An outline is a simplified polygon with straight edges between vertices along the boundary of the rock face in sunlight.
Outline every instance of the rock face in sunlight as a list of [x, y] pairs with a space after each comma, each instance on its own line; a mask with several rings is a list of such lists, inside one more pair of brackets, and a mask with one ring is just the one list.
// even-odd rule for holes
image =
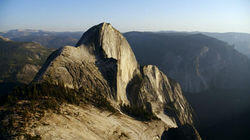
[[113, 98], [120, 103], [128, 103], [126, 96], [126, 86], [136, 73], [139, 73], [139, 66], [131, 49], [128, 43], [124, 37], [115, 29], [111, 25], [106, 23], [102, 23], [89, 29], [82, 37], [78, 42], [76, 47], [72, 47], [68, 46], [61, 49], [55, 52], [54, 56], [51, 56], [51, 59], [46, 62], [47, 67], [44, 67], [36, 79], [51, 80], [55, 83], [62, 82], [67, 86], [73, 88], [80, 88], [86, 84], [86, 82], [91, 82], [90, 86], [100, 87], [109, 94], [109, 97]]
[[5, 41], [12, 41], [8, 38], [6, 38], [2, 36], [0, 36], [0, 40]]
[[[34, 82], [42, 83], [46, 82], [57, 85], [62, 84], [66, 87], [77, 90], [83, 89], [89, 91], [94, 91], [104, 96], [117, 110], [125, 111], [131, 116], [136, 118], [139, 116], [132, 114], [145, 110], [147, 115], [157, 119], [156, 122], [164, 123], [157, 128], [162, 133], [164, 128], [174, 128], [186, 124], [194, 125], [193, 110], [182, 94], [181, 88], [179, 84], [173, 80], [170, 79], [155, 66], [150, 65], [141, 67], [137, 62], [134, 54], [127, 41], [120, 32], [115, 29], [108, 23], [103, 23], [93, 27], [86, 31], [78, 42], [75, 47], [71, 46], [67, 46], [59, 49], [53, 53], [51, 55], [47, 60], [36, 76]], [[148, 139], [159, 138], [160, 135], [155, 133], [149, 134], [151, 135], [144, 138]], [[123, 125], [118, 129], [111, 132], [111, 134], [121, 130], [119, 129], [131, 129]], [[98, 138], [94, 139], [102, 139], [103, 133], [98, 134]], [[89, 128], [83, 132], [91, 135]], [[156, 127], [148, 127], [144, 126], [148, 129], [156, 129]], [[44, 135], [42, 131], [38, 130], [40, 135]], [[97, 125], [103, 125], [101, 121]], [[118, 124], [114, 124], [114, 127], [118, 127]], [[143, 114], [139, 117], [145, 117]], [[95, 129], [91, 131], [95, 133]], [[152, 114], [148, 113], [146, 112], [152, 112]], [[57, 138], [53, 136], [50, 138]], [[68, 139], [74, 139], [72, 137]]]
[[[139, 73], [139, 65], [138, 65], [134, 54], [129, 45], [127, 41], [120, 32], [115, 29], [108, 23], [104, 23], [97, 26], [95, 26], [88, 30], [82, 37], [77, 44], [77, 47], [83, 47], [87, 49], [91, 53], [95, 56], [97, 65], [100, 69], [104, 76], [108, 78], [113, 77], [117, 80], [113, 81], [108, 81], [116, 86], [116, 94], [117, 94], [115, 98], [121, 103], [128, 103], [126, 96], [126, 87], [129, 82], [135, 74]], [[109, 63], [109, 66], [105, 67], [106, 63]], [[113, 73], [111, 76], [109, 71], [113, 71]]]

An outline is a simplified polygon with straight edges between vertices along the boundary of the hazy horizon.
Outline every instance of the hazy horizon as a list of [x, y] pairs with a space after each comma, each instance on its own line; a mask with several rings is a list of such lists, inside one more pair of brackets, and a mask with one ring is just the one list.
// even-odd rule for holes
[[92, 0], [94, 1], [76, 0], [72, 1], [62, 0], [35, 0], [0, 0], [0, 31], [3, 32], [14, 29], [29, 29], [51, 31], [61, 32], [64, 31], [85, 31], [94, 25], [104, 22], [110, 23], [122, 32], [135, 31], [178, 31], [191, 32], [195, 31], [204, 32], [220, 32], [218, 33], [233, 32], [250, 33], [250, 1], [246, 0], [222, 0], [218, 1], [214, 0], [203, 2], [196, 0], [173, 1], [165, 0], [134, 1], [130, 0], [126, 1], [117, 1], [113, 0], [103, 1]]
[[[157, 32], [155, 33], [160, 32], [178, 32], [182, 33], [180, 32], [186, 33], [184, 32], [189, 33], [195, 32], [202, 33], [204, 32], [205, 33], [235, 33], [250, 34], [250, 31], [249, 33], [247, 32], [216, 32], [210, 31], [212, 32], [208, 31], [185, 31], [179, 30], [181, 31], [175, 30], [155, 30], [157, 31], [151, 30], [133, 30], [129, 31], [122, 32], [120, 33], [135, 32]], [[12, 29], [5, 31], [0, 31], [0, 32], [5, 33], [9, 32], [7, 31], [12, 31], [16, 30], [21, 31], [26, 31], [30, 30], [37, 31], [52, 32], [73, 32], [71, 33], [76, 32], [85, 32], [88, 30], [72, 30], [74, 31], [66, 30], [58, 31], [54, 30], [50, 30], [36, 29], [31, 29], [25, 28], [27, 29]], [[92, 27], [91, 25], [88, 29], [91, 27]], [[95, 25], [97, 25], [96, 23]], [[118, 29], [117, 27], [116, 29]]]

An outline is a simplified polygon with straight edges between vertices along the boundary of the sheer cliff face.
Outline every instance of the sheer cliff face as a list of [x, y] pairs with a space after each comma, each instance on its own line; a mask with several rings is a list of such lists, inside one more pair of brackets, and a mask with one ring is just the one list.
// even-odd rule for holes
[[115, 29], [111, 25], [106, 23], [102, 23], [91, 28], [86, 32], [83, 35], [75, 47], [69, 46], [64, 47], [54, 52], [48, 59], [37, 75], [34, 81], [42, 82], [44, 81], [56, 84], [63, 84], [68, 87], [76, 89], [83, 88], [89, 90], [94, 90], [98, 91], [106, 97], [119, 109], [119, 104], [127, 104], [131, 106], [142, 106], [153, 111], [161, 120], [171, 127], [176, 127], [183, 124], [193, 124], [192, 109], [182, 94], [179, 84], [170, 79], [155, 66], [149, 65], [140, 68], [130, 47], [126, 39]]
[[[104, 63], [110, 60], [115, 60], [114, 65], [117, 67], [112, 76], [117, 78], [116, 79], [115, 86], [116, 86], [116, 90], [117, 96], [116, 96], [118, 101], [122, 103], [128, 103], [126, 96], [126, 87], [129, 82], [138, 71], [138, 65], [135, 56], [130, 47], [126, 39], [122, 36], [120, 32], [113, 28], [110, 24], [106, 23], [101, 24], [93, 27], [84, 34], [77, 44], [77, 47], [84, 47], [90, 51], [94, 51], [93, 52], [97, 60], [99, 67], [101, 67], [101, 72], [105, 75], [103, 76], [108, 78], [110, 77], [109, 72], [110, 67], [104, 68], [103, 69], [102, 63]], [[108, 81], [113, 83], [115, 82], [113, 81]]]

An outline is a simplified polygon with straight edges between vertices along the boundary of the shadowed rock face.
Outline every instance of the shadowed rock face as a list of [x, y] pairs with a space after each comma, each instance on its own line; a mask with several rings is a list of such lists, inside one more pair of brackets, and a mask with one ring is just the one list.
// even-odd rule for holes
[[222, 41], [200, 34], [165, 33], [136, 32], [130, 32], [124, 34], [132, 47], [139, 62], [143, 64], [153, 64], [159, 66], [160, 69], [169, 76], [173, 78], [181, 84], [183, 91], [197, 93], [211, 88], [222, 89], [244, 89], [249, 88], [250, 74], [249, 72], [250, 66], [248, 58], [235, 50], [233, 47]]
[[171, 128], [167, 131], [164, 131], [161, 137], [161, 140], [200, 140], [201, 138], [198, 133], [195, 129], [195, 128], [190, 125], [186, 124], [187, 125], [183, 125], [178, 128]]
[[47, 60], [47, 61], [41, 69], [34, 80], [36, 82], [49, 82], [55, 84], [63, 84], [68, 87], [76, 89], [94, 90], [108, 98], [117, 109], [120, 109], [118, 105], [125, 104], [132, 106], [141, 106], [148, 108], [159, 118], [170, 127], [176, 127], [187, 123], [193, 125], [194, 120], [192, 109], [182, 94], [182, 92], [179, 84], [170, 79], [155, 66], [149, 65], [140, 68], [130, 47], [127, 41], [120, 32], [115, 29], [108, 23], [102, 23], [91, 28], [85, 33], [76, 45], [76, 47], [68, 46], [61, 48], [54, 52]]

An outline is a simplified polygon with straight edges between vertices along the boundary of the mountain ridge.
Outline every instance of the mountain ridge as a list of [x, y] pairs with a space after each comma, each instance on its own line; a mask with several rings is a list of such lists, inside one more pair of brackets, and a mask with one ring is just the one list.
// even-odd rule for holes
[[56, 85], [61, 84], [69, 88], [79, 90], [81, 89], [93, 91], [103, 95], [111, 104], [115, 108], [119, 110], [124, 111], [133, 116], [137, 109], [146, 111], [156, 115], [164, 123], [171, 127], [175, 127], [183, 125], [187, 123], [193, 125], [195, 120], [193, 115], [193, 111], [183, 95], [179, 84], [167, 78], [156, 66], [149, 65], [140, 68], [132, 51], [127, 41], [120, 32], [113, 28], [110, 24], [103, 23], [89, 29], [89, 30], [85, 32], [75, 47], [71, 46], [67, 46], [59, 49], [50, 56], [40, 70], [33, 82], [43, 83], [44, 82], [48, 82]]

